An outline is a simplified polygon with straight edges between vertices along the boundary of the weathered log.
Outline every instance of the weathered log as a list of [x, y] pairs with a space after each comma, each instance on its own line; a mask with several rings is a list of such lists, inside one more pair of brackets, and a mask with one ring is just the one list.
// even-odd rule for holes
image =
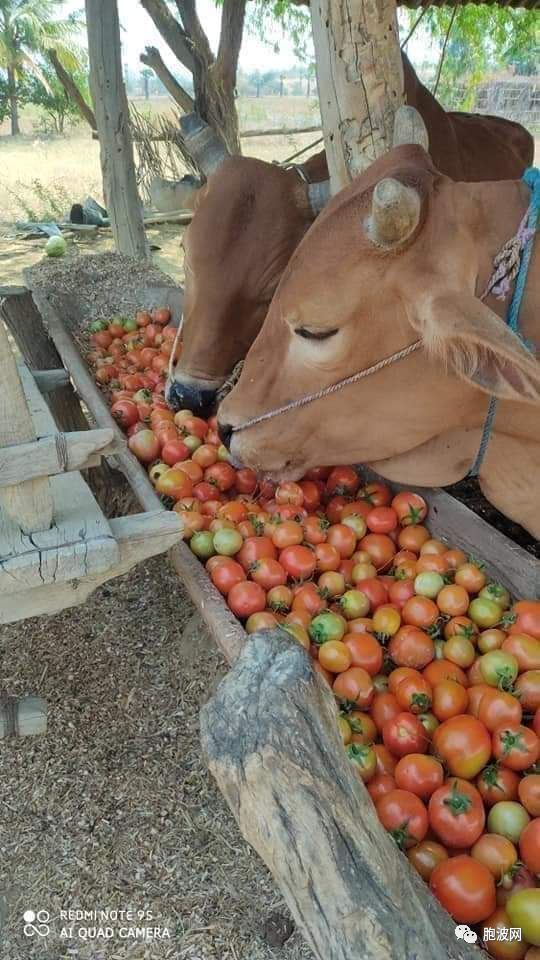
[[116, 450], [113, 431], [109, 428], [80, 431], [66, 434], [58, 433], [29, 442], [0, 447], [0, 488], [18, 484], [37, 477], [48, 477], [65, 472], [78, 471], [94, 466], [101, 456], [114, 454]]
[[31, 369], [31, 372], [41, 393], [46, 394], [53, 392], [69, 383], [69, 374], [64, 370], [39, 370]]
[[336, 193], [392, 146], [395, 110], [404, 102], [403, 78], [395, 0], [313, 0], [310, 6], [312, 20], [321, 111], [332, 193]]
[[86, 18], [88, 34], [88, 48], [90, 64], [90, 82], [100, 142], [100, 152], [105, 202], [111, 223], [117, 251], [147, 260], [149, 252], [144, 229], [142, 207], [137, 188], [129, 121], [129, 109], [122, 74], [119, 19], [116, 0], [86, 0]]
[[264, 631], [249, 638], [239, 659], [201, 712], [202, 743], [207, 763], [229, 805], [245, 839], [254, 847], [271, 871], [316, 958], [330, 960], [481, 960], [478, 950], [455, 938], [455, 924], [436, 902], [380, 824], [366, 790], [346, 758], [336, 725], [336, 710], [330, 690], [312, 668], [308, 654], [281, 630]]

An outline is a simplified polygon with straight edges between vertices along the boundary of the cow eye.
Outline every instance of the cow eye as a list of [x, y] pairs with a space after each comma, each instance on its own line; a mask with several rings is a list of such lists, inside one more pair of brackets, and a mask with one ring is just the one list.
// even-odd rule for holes
[[329, 338], [333, 336], [338, 332], [337, 328], [329, 330], [320, 330], [316, 331], [303, 327], [295, 328], [295, 333], [305, 339], [321, 341]]

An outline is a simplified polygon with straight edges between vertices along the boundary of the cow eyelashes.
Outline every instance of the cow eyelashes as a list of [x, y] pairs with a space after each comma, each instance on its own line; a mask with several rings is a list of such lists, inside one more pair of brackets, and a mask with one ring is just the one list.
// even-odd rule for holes
[[295, 333], [299, 336], [305, 339], [320, 341], [328, 339], [336, 334], [338, 331], [337, 329], [314, 331], [308, 329], [304, 327], [295, 328]]

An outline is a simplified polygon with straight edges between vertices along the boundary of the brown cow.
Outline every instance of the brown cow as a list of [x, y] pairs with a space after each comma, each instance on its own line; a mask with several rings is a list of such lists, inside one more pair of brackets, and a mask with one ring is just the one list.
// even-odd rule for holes
[[[438, 173], [423, 147], [403, 144], [382, 157], [330, 202], [295, 252], [283, 276], [262, 329], [246, 359], [239, 382], [219, 409], [221, 433], [236, 458], [260, 472], [295, 480], [316, 463], [368, 463], [387, 479], [422, 485], [446, 485], [465, 477], [478, 451], [490, 396], [499, 397], [492, 434], [479, 476], [482, 491], [495, 506], [535, 535], [540, 535], [538, 496], [540, 480], [540, 364], [504, 323], [508, 304], [489, 296], [484, 303], [480, 298], [491, 274], [493, 258], [517, 230], [530, 201], [530, 189], [521, 181], [473, 184], [456, 183]], [[337, 392], [231, 434], [231, 429], [367, 368], [418, 341], [421, 348]], [[521, 313], [522, 335], [540, 344], [540, 243], [535, 243]]]
[[[246, 353], [261, 326], [269, 304], [287, 262], [328, 196], [328, 190], [314, 185], [328, 177], [324, 152], [305, 162], [301, 171], [312, 187], [308, 187], [295, 170], [288, 170], [249, 157], [226, 158], [207, 133], [203, 146], [194, 144], [206, 173], [217, 172], [198, 195], [195, 217], [185, 236], [186, 262], [186, 292], [184, 316], [184, 351], [169, 390], [170, 401], [177, 407], [188, 407], [205, 414], [214, 401], [216, 391]], [[418, 79], [408, 59], [403, 55], [405, 90], [408, 103], [416, 106], [424, 119], [430, 136], [432, 158], [437, 168], [454, 179], [472, 181], [519, 177], [533, 157], [533, 139], [523, 127], [510, 121], [470, 114], [447, 113]], [[188, 130], [188, 144], [198, 137]]]

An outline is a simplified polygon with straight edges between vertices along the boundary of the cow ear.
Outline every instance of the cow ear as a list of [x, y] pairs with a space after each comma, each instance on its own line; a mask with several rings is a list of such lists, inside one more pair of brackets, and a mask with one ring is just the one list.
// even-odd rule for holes
[[469, 294], [453, 294], [425, 299], [413, 307], [410, 313], [411, 324], [421, 333], [426, 349], [441, 360], [446, 368], [485, 392], [503, 399], [540, 404], [540, 365], [518, 336], [511, 331], [501, 319], [478, 299]]

